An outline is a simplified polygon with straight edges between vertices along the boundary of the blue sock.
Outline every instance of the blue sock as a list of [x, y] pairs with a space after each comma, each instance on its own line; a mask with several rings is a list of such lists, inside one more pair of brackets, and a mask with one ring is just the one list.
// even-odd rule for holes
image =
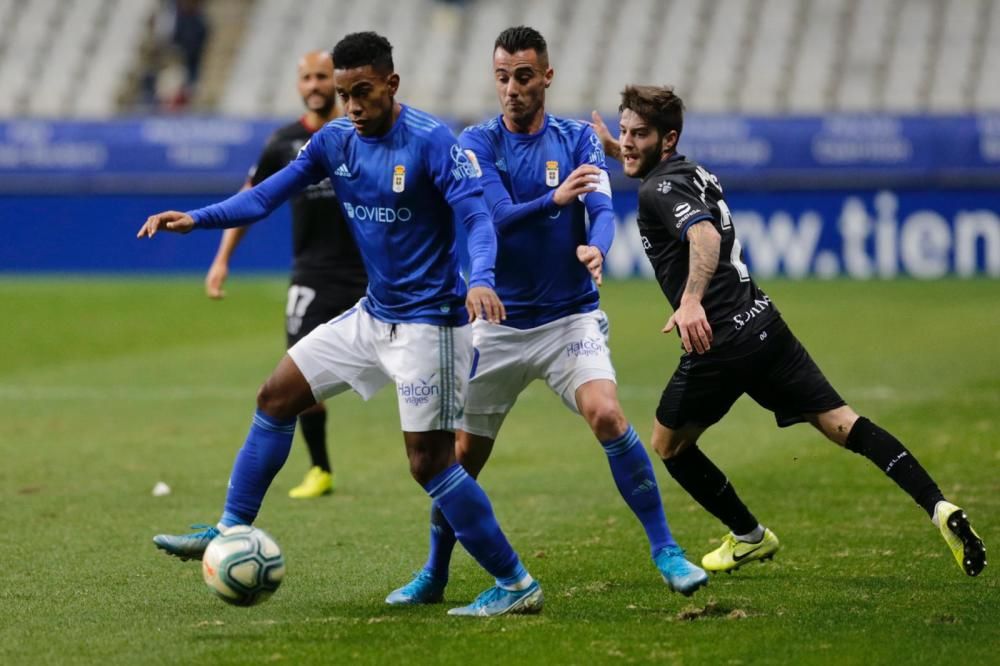
[[296, 419], [285, 421], [274, 419], [257, 409], [245, 443], [236, 456], [229, 483], [224, 512], [220, 522], [224, 527], [239, 524], [252, 524], [258, 513], [264, 496], [274, 477], [281, 468], [289, 455], [295, 428]]
[[425, 485], [425, 489], [438, 507], [448, 523], [453, 527], [457, 539], [479, 564], [496, 579], [499, 585], [513, 589], [522, 584], [529, 577], [519, 558], [500, 529], [488, 498], [482, 489], [460, 464], [455, 463]]
[[664, 547], [678, 547], [668, 528], [658, 487], [650, 460], [637, 434], [630, 424], [627, 431], [621, 436], [613, 440], [601, 443], [607, 455], [613, 477], [622, 497], [642, 524], [646, 532], [653, 556]]
[[445, 518], [437, 502], [433, 502], [431, 511], [430, 548], [428, 559], [423, 568], [437, 580], [448, 581], [451, 556], [457, 540], [454, 531]]

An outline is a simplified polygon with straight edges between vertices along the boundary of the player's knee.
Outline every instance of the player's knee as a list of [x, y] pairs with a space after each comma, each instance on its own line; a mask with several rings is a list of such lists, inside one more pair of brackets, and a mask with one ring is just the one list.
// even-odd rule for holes
[[450, 433], [409, 433], [405, 436], [411, 476], [420, 484], [426, 486], [429, 482], [446, 469], [455, 461], [455, 451], [454, 436]]
[[257, 409], [271, 417], [284, 420], [295, 418], [299, 412], [294, 410], [287, 395], [276, 387], [270, 378], [259, 389], [257, 395]]
[[809, 421], [831, 441], [841, 446], [845, 446], [850, 433], [859, 416], [853, 409], [846, 405], [830, 411], [810, 416]]
[[447, 468], [448, 462], [440, 456], [435, 456], [427, 451], [421, 451], [417, 452], [411, 452], [409, 459], [410, 471], [411, 475], [416, 481], [422, 485], [426, 485], [439, 474]]
[[584, 410], [583, 415], [598, 439], [602, 441], [610, 440], [620, 436], [628, 429], [628, 423], [616, 401], [605, 400], [588, 406]]
[[690, 446], [696, 443], [696, 438], [688, 438], [675, 431], [671, 431], [664, 429], [657, 429], [653, 436], [651, 444], [654, 450], [661, 459], [665, 461], [670, 459], [678, 455]]

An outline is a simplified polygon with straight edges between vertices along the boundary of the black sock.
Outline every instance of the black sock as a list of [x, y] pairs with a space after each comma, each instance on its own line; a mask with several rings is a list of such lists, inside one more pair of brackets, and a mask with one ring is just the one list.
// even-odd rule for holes
[[932, 517], [936, 503], [945, 499], [937, 485], [913, 455], [892, 435], [864, 417], [860, 417], [851, 429], [845, 444], [846, 448], [869, 459], [907, 493]]
[[736, 535], [746, 534], [757, 528], [758, 521], [740, 499], [724, 474], [696, 445], [692, 445], [677, 455], [664, 461], [664, 465], [673, 478], [703, 507], [727, 526]]
[[327, 473], [331, 471], [326, 444], [326, 425], [327, 415], [325, 410], [321, 411], [309, 412], [299, 415], [299, 422], [302, 434], [308, 448], [312, 466], [317, 466]]

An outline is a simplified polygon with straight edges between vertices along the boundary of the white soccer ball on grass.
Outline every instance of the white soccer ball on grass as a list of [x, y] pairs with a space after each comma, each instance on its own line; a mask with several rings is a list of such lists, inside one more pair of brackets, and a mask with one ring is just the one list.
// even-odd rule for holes
[[283, 556], [277, 543], [264, 531], [248, 525], [238, 525], [224, 529], [208, 546], [202, 560], [202, 571], [205, 582], [219, 597], [228, 603], [240, 606], [250, 606], [260, 603], [268, 598], [277, 590], [285, 575], [285, 565]]

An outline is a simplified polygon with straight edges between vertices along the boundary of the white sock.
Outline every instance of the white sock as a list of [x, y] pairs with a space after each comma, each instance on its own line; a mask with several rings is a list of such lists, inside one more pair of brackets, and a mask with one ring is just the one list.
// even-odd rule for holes
[[955, 506], [944, 500], [936, 502], [933, 513], [931, 517], [932, 522], [936, 527], [941, 528], [938, 520], [938, 511], [942, 504]]
[[740, 535], [735, 534], [733, 535], [736, 540], [747, 543], [757, 543], [763, 540], [765, 528], [758, 523], [755, 529], [748, 533]]
[[511, 591], [520, 591], [528, 588], [534, 581], [533, 577], [529, 574], [526, 574], [522, 579], [515, 583], [507, 585], [501, 584], [499, 580], [495, 581], [497, 585], [502, 588]]

